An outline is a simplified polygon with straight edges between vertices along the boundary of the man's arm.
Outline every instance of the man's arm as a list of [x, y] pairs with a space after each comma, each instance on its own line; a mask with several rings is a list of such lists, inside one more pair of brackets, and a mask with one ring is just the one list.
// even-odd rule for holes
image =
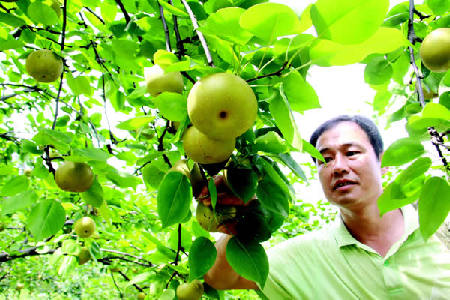
[[212, 268], [205, 274], [204, 279], [207, 284], [216, 289], [222, 290], [225, 289], [259, 289], [255, 282], [248, 280], [244, 278], [234, 271], [227, 261], [226, 258], [226, 247], [232, 235], [224, 235], [216, 242], [217, 256], [216, 260]]

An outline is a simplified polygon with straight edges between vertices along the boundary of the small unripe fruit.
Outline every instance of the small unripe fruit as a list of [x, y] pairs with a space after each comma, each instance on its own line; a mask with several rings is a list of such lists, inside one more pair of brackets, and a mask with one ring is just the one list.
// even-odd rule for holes
[[80, 250], [78, 257], [78, 261], [79, 265], [82, 265], [89, 261], [91, 258], [91, 254], [88, 248], [86, 247], [82, 247]]
[[195, 280], [190, 283], [184, 283], [178, 286], [177, 291], [176, 289], [176, 294], [179, 300], [197, 300], [201, 299], [202, 293], [203, 295], [204, 290], [202, 282], [198, 280]]
[[74, 228], [75, 232], [79, 237], [83, 238], [87, 238], [91, 236], [94, 232], [95, 230], [95, 222], [89, 217], [84, 217], [75, 222]]
[[422, 59], [423, 64], [429, 69], [434, 72], [445, 72], [449, 69], [450, 61], [450, 28], [438, 28], [427, 35], [423, 41], [420, 48], [420, 55]]
[[60, 57], [59, 57], [50, 50], [46, 49], [41, 49], [33, 52], [27, 57], [25, 66], [28, 73], [32, 77], [39, 82], [53, 82], [59, 78], [63, 70], [63, 63]]
[[92, 184], [94, 180], [94, 175], [90, 167], [85, 163], [79, 163], [68, 161], [59, 166], [55, 173], [55, 181], [58, 186], [63, 190], [73, 192], [84, 192], [89, 189]]
[[153, 97], [157, 96], [163, 92], [167, 92], [182, 93], [184, 86], [183, 78], [180, 72], [165, 72], [159, 65], [155, 65], [148, 69], [146, 76], [146, 84], [147, 90]]
[[137, 300], [144, 300], [146, 296], [146, 294], [142, 292], [139, 293], [137, 298], [139, 299]]

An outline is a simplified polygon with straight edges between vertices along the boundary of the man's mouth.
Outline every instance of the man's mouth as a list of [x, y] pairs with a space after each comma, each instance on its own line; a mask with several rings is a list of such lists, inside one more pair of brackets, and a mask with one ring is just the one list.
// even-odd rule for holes
[[338, 189], [349, 185], [353, 185], [357, 183], [355, 181], [347, 180], [339, 180], [334, 184], [333, 189], [333, 190], [337, 190]]

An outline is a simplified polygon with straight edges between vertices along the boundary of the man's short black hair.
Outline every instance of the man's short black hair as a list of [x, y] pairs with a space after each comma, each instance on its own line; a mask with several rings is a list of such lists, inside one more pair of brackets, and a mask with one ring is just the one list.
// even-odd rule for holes
[[367, 118], [360, 115], [348, 116], [350, 115], [340, 115], [321, 124], [312, 134], [310, 139], [310, 143], [315, 147], [318, 139], [325, 131], [334, 127], [340, 123], [345, 121], [356, 123], [367, 135], [369, 139], [373, 149], [379, 161], [380, 156], [383, 151], [383, 143], [382, 138], [379, 131], [377, 127], [373, 121]]

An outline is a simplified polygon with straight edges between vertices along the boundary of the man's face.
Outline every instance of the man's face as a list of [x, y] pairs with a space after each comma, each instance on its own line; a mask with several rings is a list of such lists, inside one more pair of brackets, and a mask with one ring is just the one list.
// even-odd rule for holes
[[325, 195], [329, 201], [341, 207], [353, 208], [370, 203], [374, 204], [382, 192], [381, 171], [381, 164], [376, 155], [367, 135], [356, 123], [347, 121], [339, 123], [334, 127], [325, 131], [317, 141], [317, 148], [325, 158], [326, 163], [318, 161], [318, 168], [319, 176]]

